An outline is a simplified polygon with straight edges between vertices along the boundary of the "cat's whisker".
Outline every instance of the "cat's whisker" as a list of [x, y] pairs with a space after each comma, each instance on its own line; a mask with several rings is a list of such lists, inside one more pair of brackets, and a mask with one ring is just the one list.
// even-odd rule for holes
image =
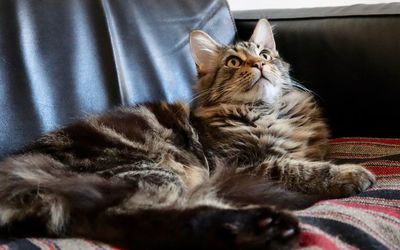
[[196, 95], [190, 100], [189, 99], [189, 104], [191, 104], [196, 100], [208, 94], [209, 92], [209, 90], [205, 91], [203, 91], [203, 92]]
[[317, 95], [319, 94], [317, 94], [313, 91], [307, 88], [296, 80], [294, 77], [290, 77], [291, 82], [293, 86], [299, 89], [309, 93], [313, 95], [319, 96]]

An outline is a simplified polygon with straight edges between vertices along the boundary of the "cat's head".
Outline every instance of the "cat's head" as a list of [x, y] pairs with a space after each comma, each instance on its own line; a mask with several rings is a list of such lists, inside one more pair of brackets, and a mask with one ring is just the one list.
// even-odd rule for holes
[[213, 105], [221, 103], [247, 103], [256, 102], [261, 100], [270, 103], [274, 102], [281, 93], [282, 89], [290, 83], [288, 72], [289, 66], [280, 58], [276, 48], [271, 26], [266, 19], [259, 20], [249, 41], [245, 42], [239, 42], [235, 45], [225, 46], [218, 43], [212, 39], [209, 35], [202, 31], [193, 31], [190, 36], [190, 43], [193, 56], [197, 66], [199, 79], [196, 88], [197, 92], [195, 97], [198, 104], [202, 105]]

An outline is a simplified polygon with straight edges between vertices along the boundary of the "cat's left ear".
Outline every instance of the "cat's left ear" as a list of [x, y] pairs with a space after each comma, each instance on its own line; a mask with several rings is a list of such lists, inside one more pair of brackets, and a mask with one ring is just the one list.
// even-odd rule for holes
[[221, 45], [212, 39], [208, 34], [200, 30], [196, 30], [190, 33], [190, 44], [192, 52], [193, 57], [200, 72], [204, 72], [208, 70], [208, 68], [212, 66], [216, 59], [218, 55]]
[[272, 28], [269, 22], [265, 19], [260, 19], [257, 24], [249, 41], [255, 43], [264, 47], [272, 50], [276, 50], [276, 47], [274, 38]]

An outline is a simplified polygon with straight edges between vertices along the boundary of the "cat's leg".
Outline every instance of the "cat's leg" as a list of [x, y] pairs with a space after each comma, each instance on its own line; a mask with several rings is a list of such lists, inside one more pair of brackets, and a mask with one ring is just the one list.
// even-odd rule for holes
[[[119, 212], [134, 211], [138, 209], [172, 206], [192, 188], [201, 183], [206, 176], [204, 169], [194, 167], [189, 169], [181, 164], [169, 158], [157, 163], [146, 161], [116, 167], [95, 174], [74, 172], [67, 166], [55, 159], [47, 155], [35, 153], [36, 154], [25, 154], [11, 157], [0, 163], [0, 229], [20, 222], [24, 223], [28, 220], [41, 221], [45, 226], [43, 230], [56, 235], [62, 234], [70, 221], [72, 210], [77, 209], [81, 211], [97, 211], [114, 205]], [[21, 229], [31, 230], [23, 225]]]
[[79, 220], [76, 225], [72, 224], [69, 236], [76, 237], [83, 237], [110, 243], [127, 249], [291, 249], [296, 242], [299, 234], [298, 220], [287, 212], [277, 211], [269, 207], [229, 208], [222, 208], [211, 206], [199, 206], [194, 208], [176, 209], [152, 209], [140, 210], [130, 214], [115, 214], [105, 213], [89, 216]]
[[278, 158], [271, 158], [265, 161], [254, 169], [248, 169], [243, 171], [250, 171], [264, 176], [269, 179], [278, 181], [289, 189], [306, 193], [321, 195], [324, 197], [343, 197], [353, 195], [363, 191], [372, 186], [375, 182], [375, 176], [369, 171], [360, 165], [352, 164], [347, 164], [337, 165], [330, 162], [316, 161], [301, 160], [284, 157]]
[[185, 166], [171, 158], [167, 158], [158, 163], [143, 161], [114, 168], [100, 173], [104, 177], [120, 178], [139, 187], [137, 191], [133, 192], [117, 205], [108, 209], [105, 213], [91, 214], [79, 219], [76, 227], [72, 224], [70, 236], [77, 237], [85, 237], [110, 243], [129, 249], [237, 249], [289, 249], [296, 241], [299, 231], [297, 220], [289, 213], [276, 210], [268, 206], [241, 208], [226, 202], [217, 194], [217, 187], [208, 182], [208, 176], [204, 168], [197, 168], [193, 166]]
[[193, 165], [185, 165], [177, 161], [171, 156], [165, 155], [160, 161], [144, 160], [111, 168], [97, 173], [99, 175], [108, 179], [120, 180], [137, 188], [137, 192], [132, 193], [121, 205], [119, 209], [127, 211], [138, 208], [161, 207], [171, 206], [179, 201], [186, 195], [194, 189], [201, 185], [209, 179], [208, 168], [200, 167]]
[[[78, 209], [83, 212], [88, 211], [105, 209], [107, 207], [114, 205], [124, 198], [126, 192], [134, 191], [133, 187], [128, 186], [123, 183], [113, 182], [92, 174], [80, 174], [70, 171], [67, 166], [56, 160], [46, 155], [40, 154], [24, 154], [8, 158], [0, 163], [0, 234], [4, 235], [9, 232], [34, 235], [40, 235], [45, 232], [49, 235], [62, 235], [70, 222], [72, 210]], [[11, 228], [18, 229], [13, 231]], [[19, 236], [15, 234], [11, 236]]]
[[[269, 207], [257, 207], [239, 208], [199, 196], [197, 202], [170, 204], [166, 207], [155, 207], [144, 208], [139, 200], [152, 199], [148, 192], [148, 186], [136, 185], [136, 186], [120, 184], [116, 178], [105, 179], [95, 175], [83, 175], [71, 172], [61, 163], [45, 155], [37, 154], [28, 154], [14, 157], [0, 163], [0, 234], [15, 237], [38, 236], [67, 237], [84, 237], [109, 243], [130, 249], [284, 249], [292, 245], [299, 233], [298, 222], [293, 216], [285, 212], [275, 210]], [[156, 184], [159, 180], [150, 178], [145, 182]], [[161, 189], [169, 186], [159, 185]], [[139, 204], [139, 207], [131, 207]]]

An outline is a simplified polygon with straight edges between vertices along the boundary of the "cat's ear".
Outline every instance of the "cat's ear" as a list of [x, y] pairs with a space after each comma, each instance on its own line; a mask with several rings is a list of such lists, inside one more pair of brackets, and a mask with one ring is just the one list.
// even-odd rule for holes
[[208, 34], [200, 30], [196, 30], [190, 33], [190, 43], [192, 54], [199, 71], [207, 71], [207, 67], [212, 65], [218, 55], [221, 45], [212, 39]]
[[270, 24], [266, 19], [260, 19], [257, 24], [249, 41], [253, 42], [271, 50], [276, 50], [275, 42], [271, 25]]

